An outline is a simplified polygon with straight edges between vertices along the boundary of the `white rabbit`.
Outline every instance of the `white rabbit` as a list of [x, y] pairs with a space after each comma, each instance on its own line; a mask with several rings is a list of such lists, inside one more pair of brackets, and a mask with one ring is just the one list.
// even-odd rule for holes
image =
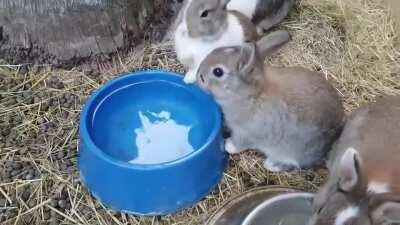
[[330, 155], [328, 163], [329, 173], [329, 178], [327, 182], [314, 198], [314, 209], [315, 213], [309, 225], [384, 225], [400, 223], [400, 179], [399, 175], [400, 167], [400, 95], [382, 98], [355, 111], [348, 120], [339, 139]]
[[258, 43], [245, 43], [241, 46], [225, 47], [219, 48], [210, 53], [202, 63], [197, 74], [200, 87], [211, 93], [222, 108], [227, 126], [231, 129], [232, 135], [226, 142], [226, 150], [230, 153], [236, 153], [248, 149], [256, 149], [268, 156], [264, 163], [265, 168], [274, 171], [279, 171], [297, 168], [307, 168], [322, 162], [333, 143], [340, 133], [343, 123], [344, 112], [341, 101], [335, 89], [320, 74], [301, 68], [281, 68], [264, 65], [264, 58], [258, 54], [269, 55], [290, 40], [289, 35], [286, 31], [276, 31], [264, 37]]
[[175, 49], [179, 60], [187, 70], [184, 80], [187, 83], [194, 83], [196, 80], [196, 73], [199, 65], [202, 61], [210, 52], [216, 48], [224, 46], [239, 45], [247, 41], [252, 41], [258, 39], [257, 29], [250, 19], [242, 14], [235, 11], [231, 11], [225, 10], [229, 0], [187, 0], [184, 4], [178, 17], [174, 37]]

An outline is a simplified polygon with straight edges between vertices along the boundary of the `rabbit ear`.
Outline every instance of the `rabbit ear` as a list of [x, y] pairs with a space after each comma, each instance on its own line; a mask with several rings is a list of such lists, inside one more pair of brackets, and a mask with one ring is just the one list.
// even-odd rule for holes
[[373, 219], [376, 220], [382, 220], [386, 221], [390, 223], [400, 223], [400, 203], [394, 202], [388, 202], [383, 204], [374, 211], [373, 215]]
[[265, 36], [264, 37], [257, 41], [257, 46], [262, 57], [264, 58], [272, 54], [277, 51], [284, 45], [288, 42], [290, 41], [290, 36], [288, 32], [286, 31], [280, 30], [271, 33]]
[[256, 59], [256, 46], [255, 44], [250, 42], [245, 42], [241, 47], [239, 56], [238, 67], [238, 71], [241, 76], [243, 76], [247, 77], [248, 74], [251, 73], [255, 65]]
[[220, 0], [220, 7], [221, 5], [224, 10], [225, 8], [226, 10], [227, 6], [231, 0]]
[[339, 186], [343, 191], [350, 192], [354, 190], [357, 186], [357, 184], [359, 184], [361, 177], [359, 172], [360, 168], [360, 162], [358, 153], [355, 149], [351, 148], [348, 148], [343, 155], [340, 161], [339, 168]]
[[371, 197], [370, 204], [369, 206], [371, 210], [371, 216], [374, 223], [375, 224], [385, 224], [400, 223], [400, 195], [396, 194], [392, 194], [388, 193], [389, 194], [379, 194]]

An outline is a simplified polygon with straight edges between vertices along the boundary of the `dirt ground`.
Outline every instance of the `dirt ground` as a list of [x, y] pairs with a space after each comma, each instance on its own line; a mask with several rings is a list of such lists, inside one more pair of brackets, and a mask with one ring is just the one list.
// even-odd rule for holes
[[[100, 65], [102, 72], [71, 70], [53, 70], [46, 65], [32, 66], [4, 65], [0, 66], [0, 224], [80, 224], [89, 225], [158, 224], [162, 225], [183, 224], [202, 224], [224, 201], [252, 188], [268, 185], [280, 185], [300, 188], [307, 191], [316, 191], [325, 180], [327, 172], [323, 169], [316, 171], [297, 171], [289, 173], [272, 173], [262, 168], [262, 156], [251, 151], [231, 157], [229, 168], [218, 187], [208, 196], [195, 206], [175, 215], [145, 218], [122, 214], [110, 211], [92, 198], [81, 184], [76, 166], [79, 112], [88, 95], [94, 90], [121, 72], [139, 70], [145, 68], [159, 68], [182, 72], [182, 67], [177, 61], [170, 43], [156, 45], [144, 44], [144, 51], [133, 51], [127, 56], [115, 57], [111, 64]], [[332, 83], [343, 97], [345, 108], [349, 112], [358, 106], [385, 94], [400, 94], [400, 39], [392, 19], [380, 0], [301, 0], [281, 28], [289, 30], [294, 39], [276, 55], [266, 61], [275, 65], [301, 66], [318, 71]]]

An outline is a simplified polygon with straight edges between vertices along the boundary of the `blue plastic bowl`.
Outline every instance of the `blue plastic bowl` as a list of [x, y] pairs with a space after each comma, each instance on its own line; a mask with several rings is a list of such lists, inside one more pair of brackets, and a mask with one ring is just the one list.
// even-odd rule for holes
[[161, 71], [144, 71], [125, 75], [109, 82], [94, 93], [87, 102], [81, 114], [80, 123], [79, 168], [82, 181], [92, 194], [105, 205], [115, 210], [138, 215], [163, 215], [173, 213], [191, 206], [206, 196], [219, 181], [226, 166], [227, 160], [227, 155], [223, 149], [223, 140], [221, 130], [221, 113], [213, 98], [194, 85], [185, 85], [181, 76], [174, 73]]

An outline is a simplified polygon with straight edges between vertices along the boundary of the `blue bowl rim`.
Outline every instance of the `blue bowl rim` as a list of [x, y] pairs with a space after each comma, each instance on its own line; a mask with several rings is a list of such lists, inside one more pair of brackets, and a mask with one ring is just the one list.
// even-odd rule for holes
[[[216, 120], [212, 130], [207, 139], [201, 147], [195, 151], [175, 160], [167, 162], [155, 164], [133, 164], [116, 159], [104, 152], [95, 144], [90, 135], [87, 126], [87, 121], [89, 110], [93, 105], [94, 100], [98, 97], [101, 92], [105, 90], [124, 79], [128, 79], [133, 76], [143, 76], [151, 74], [162, 74], [171, 77], [177, 77], [183, 80], [183, 76], [171, 71], [161, 70], [139, 70], [139, 71], [123, 73], [118, 76], [118, 77], [107, 82], [90, 95], [83, 108], [80, 117], [80, 127], [79, 131], [80, 135], [80, 139], [84, 140], [85, 145], [88, 145], [90, 149], [102, 159], [116, 166], [138, 170], [150, 170], [163, 169], [175, 166], [193, 158], [207, 149], [218, 136], [222, 127], [221, 114], [219, 107], [215, 101], [212, 101], [216, 108], [215, 115]], [[157, 79], [151, 81], [157, 81], [172, 82], [171, 80]], [[185, 88], [185, 86], [181, 84], [173, 82], [174, 84]], [[208, 95], [205, 91], [200, 90], [206, 95]]]

